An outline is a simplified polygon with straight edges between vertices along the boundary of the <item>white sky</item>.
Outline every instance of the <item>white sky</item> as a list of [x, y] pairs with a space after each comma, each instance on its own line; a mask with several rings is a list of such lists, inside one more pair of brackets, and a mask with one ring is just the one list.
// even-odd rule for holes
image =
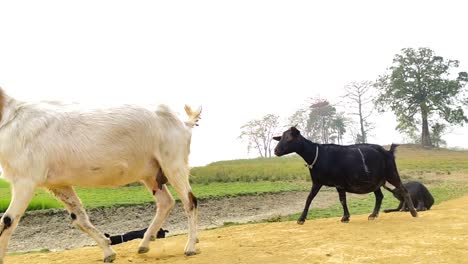
[[[430, 47], [439, 55], [461, 61], [459, 70], [468, 71], [468, 5], [466, 1], [274, 1], [237, 0], [233, 1], [120, 1], [116, 0], [40, 1], [2, 0], [0, 4], [0, 84], [10, 95], [25, 100], [59, 100], [108, 104], [123, 103], [149, 104], [163, 102], [182, 114], [184, 104], [203, 105], [203, 118], [193, 134], [191, 165], [203, 165], [213, 161], [248, 157], [245, 145], [237, 138], [243, 123], [270, 113], [286, 118], [305, 102], [308, 97], [319, 95], [332, 100], [343, 93], [342, 86], [351, 81], [374, 80], [389, 67], [395, 54], [405, 47]], [[372, 142], [383, 144], [402, 141], [395, 129], [395, 118], [389, 114], [379, 118]], [[465, 138], [468, 129], [454, 129], [454, 135], [446, 136], [449, 146], [468, 147], [468, 142]]]

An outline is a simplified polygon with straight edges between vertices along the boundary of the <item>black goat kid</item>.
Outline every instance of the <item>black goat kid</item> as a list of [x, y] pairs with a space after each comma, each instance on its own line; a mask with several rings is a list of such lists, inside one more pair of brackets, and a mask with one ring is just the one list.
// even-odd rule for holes
[[[104, 235], [111, 240], [111, 245], [113, 245], [123, 243], [132, 240], [136, 239], [143, 238], [145, 233], [147, 230], [147, 228], [144, 228], [144, 229], [132, 231], [119, 235], [110, 236], [109, 234], [105, 233]], [[168, 230], [163, 230], [165, 229], [160, 228], [156, 235], [156, 238], [165, 238], [165, 234], [169, 232]], [[154, 237], [152, 237], [151, 240], [154, 240]]]
[[394, 151], [397, 145], [392, 144], [389, 152], [379, 145], [367, 144], [360, 144], [345, 146], [330, 144], [318, 144], [305, 139], [295, 127], [292, 127], [284, 132], [282, 136], [273, 138], [279, 142], [275, 149], [275, 155], [280, 156], [295, 152], [305, 160], [309, 169], [312, 181], [312, 188], [308, 197], [302, 214], [298, 220], [298, 224], [303, 224], [306, 219], [311, 202], [317, 194], [323, 185], [332, 187], [336, 187], [339, 194], [339, 199], [342, 205], [344, 213], [341, 222], [349, 222], [350, 216], [346, 201], [346, 192], [361, 194], [374, 192], [376, 199], [375, 207], [373, 211], [367, 219], [372, 220], [377, 217], [382, 203], [383, 194], [380, 188], [387, 182], [393, 185], [403, 196], [410, 211], [412, 216], [416, 217], [417, 213], [414, 207], [408, 192], [402, 183], [398, 173], [394, 157]]
[[[417, 211], [424, 211], [430, 209], [434, 203], [434, 199], [429, 191], [422, 183], [413, 181], [403, 184], [408, 191], [411, 197], [411, 199]], [[396, 209], [389, 209], [383, 211], [385, 212], [408, 211], [408, 205], [407, 207], [403, 197], [397, 190], [393, 190], [384, 185], [383, 187], [392, 193], [400, 202], [400, 203]]]

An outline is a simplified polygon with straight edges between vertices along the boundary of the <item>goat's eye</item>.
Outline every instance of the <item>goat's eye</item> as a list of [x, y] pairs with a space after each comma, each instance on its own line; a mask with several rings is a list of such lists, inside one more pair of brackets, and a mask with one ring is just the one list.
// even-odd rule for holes
[[293, 139], [294, 138], [290, 135], [289, 134], [286, 138], [287, 142], [291, 142]]

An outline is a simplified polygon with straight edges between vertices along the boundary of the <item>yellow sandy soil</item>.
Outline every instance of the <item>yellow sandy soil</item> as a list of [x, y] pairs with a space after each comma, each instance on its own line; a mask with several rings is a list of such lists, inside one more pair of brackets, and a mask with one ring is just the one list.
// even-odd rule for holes
[[[323, 219], [307, 222], [302, 227], [293, 222], [243, 225], [200, 232], [199, 254], [191, 257], [184, 257], [183, 250], [186, 240], [186, 235], [172, 237], [152, 242], [151, 252], [141, 255], [137, 254], [138, 240], [115, 246], [117, 254], [116, 264], [125, 263], [169, 263], [173, 264], [206, 263], [220, 264], [227, 263], [350, 263], [468, 263], [468, 196], [443, 203], [426, 212], [421, 212], [418, 218], [412, 218], [409, 213], [381, 214], [376, 221], [368, 221], [367, 216], [352, 216], [350, 224], [341, 224], [338, 218]], [[68, 251], [51, 253], [35, 253], [5, 257], [5, 264], [22, 263], [34, 264], [65, 263], [101, 263], [101, 250], [95, 246]]]

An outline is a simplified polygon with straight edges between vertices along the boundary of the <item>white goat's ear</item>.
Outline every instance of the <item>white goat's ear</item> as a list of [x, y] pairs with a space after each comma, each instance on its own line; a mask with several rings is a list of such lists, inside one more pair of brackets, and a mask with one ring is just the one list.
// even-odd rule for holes
[[279, 141], [281, 140], [281, 136], [277, 136], [273, 137], [274, 140]]

